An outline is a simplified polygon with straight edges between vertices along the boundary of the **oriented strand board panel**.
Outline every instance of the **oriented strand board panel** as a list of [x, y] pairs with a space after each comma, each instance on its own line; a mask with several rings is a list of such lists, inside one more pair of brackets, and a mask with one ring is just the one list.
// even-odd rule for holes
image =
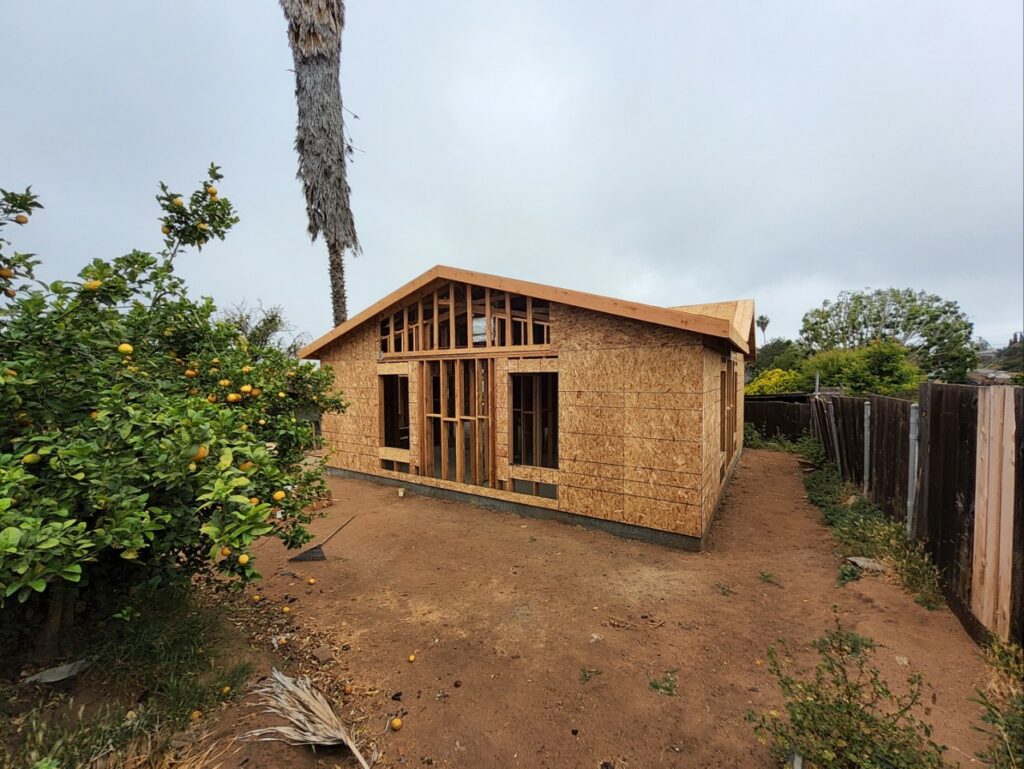
[[378, 331], [371, 323], [326, 348], [322, 360], [333, 369], [336, 389], [341, 390], [349, 404], [344, 414], [325, 414], [322, 419], [323, 436], [329, 449], [327, 465], [369, 473], [380, 471], [380, 462], [378, 452], [379, 436], [378, 370], [377, 357]]
[[552, 308], [552, 348], [558, 353], [559, 391], [559, 507], [566, 511], [699, 537], [703, 534], [701, 511], [703, 360], [701, 336], [636, 322], [556, 303]]

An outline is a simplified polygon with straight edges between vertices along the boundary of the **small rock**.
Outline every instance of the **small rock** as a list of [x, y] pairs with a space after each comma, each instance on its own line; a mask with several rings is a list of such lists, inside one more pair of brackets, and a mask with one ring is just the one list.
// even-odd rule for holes
[[453, 684], [454, 688], [459, 688], [463, 685], [462, 684], [461, 680], [455, 680]]
[[590, 636], [589, 643], [593, 644], [602, 640], [603, 640], [603, 636], [599, 634], [595, 633]]
[[399, 703], [402, 699], [402, 691], [398, 691], [393, 694], [392, 693], [391, 699], [394, 701], [398, 701]]
[[908, 666], [909, 662], [908, 658], [904, 656], [896, 655], [895, 658], [896, 663], [900, 666]]
[[877, 560], [869, 558], [853, 556], [846, 559], [848, 563], [852, 564], [864, 571], [882, 573], [887, 571], [886, 566]]
[[311, 652], [312, 655], [320, 665], [326, 665], [333, 661], [334, 657], [333, 652], [327, 645], [321, 646]]

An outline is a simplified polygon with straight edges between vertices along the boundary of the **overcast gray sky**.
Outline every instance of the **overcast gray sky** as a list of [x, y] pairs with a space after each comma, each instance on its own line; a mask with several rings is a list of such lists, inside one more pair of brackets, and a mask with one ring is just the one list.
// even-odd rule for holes
[[[797, 334], [802, 313], [845, 288], [897, 286], [925, 289], [959, 301], [984, 337], [999, 345], [1024, 325], [1024, 61], [1021, 0], [786, 2], [681, 2], [349, 0], [342, 64], [343, 98], [360, 119], [348, 122], [358, 153], [350, 174], [356, 223], [365, 254], [349, 263], [349, 305], [353, 314], [437, 262], [657, 304], [678, 304], [751, 296], [771, 319], [768, 336]], [[191, 191], [212, 159], [224, 167], [222, 190], [240, 210], [241, 222], [226, 242], [185, 258], [180, 268], [192, 288], [226, 306], [242, 300], [282, 305], [295, 326], [316, 336], [331, 327], [325, 246], [308, 242], [301, 187], [295, 178], [293, 77], [282, 12], [272, 0], [178, 0], [168, 3], [124, 2], [6, 2], [0, 5], [0, 56], [5, 74], [0, 140], [0, 187], [20, 189], [31, 183], [48, 208], [16, 234], [16, 246], [42, 256], [47, 277], [68, 277], [89, 260], [160, 245], [154, 194], [161, 178], [180, 191]]]

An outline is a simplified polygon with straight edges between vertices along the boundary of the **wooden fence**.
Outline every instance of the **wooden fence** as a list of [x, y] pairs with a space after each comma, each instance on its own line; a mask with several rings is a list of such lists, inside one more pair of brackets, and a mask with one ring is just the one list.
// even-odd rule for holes
[[1024, 388], [1004, 386], [983, 387], [927, 384], [921, 386], [918, 403], [874, 395], [867, 399], [828, 395], [807, 396], [804, 402], [759, 399], [746, 402], [747, 420], [768, 436], [778, 433], [795, 439], [808, 429], [820, 439], [828, 459], [838, 467], [844, 479], [861, 487], [867, 497], [887, 515], [905, 524], [909, 538], [922, 541], [939, 569], [950, 606], [977, 637], [984, 628], [1001, 638], [1024, 639], [1024, 482]]

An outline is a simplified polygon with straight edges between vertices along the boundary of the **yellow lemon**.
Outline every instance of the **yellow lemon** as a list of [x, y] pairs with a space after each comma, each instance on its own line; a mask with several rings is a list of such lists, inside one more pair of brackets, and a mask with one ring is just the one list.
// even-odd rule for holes
[[219, 386], [223, 387], [227, 387], [231, 384], [230, 380], [225, 378], [226, 379], [220, 379], [218, 382]]
[[230, 548], [226, 547], [222, 547], [220, 552], [222, 556], [226, 557], [230, 555], [232, 553], [231, 552]]
[[252, 367], [248, 365], [246, 365], [241, 368], [242, 373], [249, 373], [252, 371]]
[[36, 464], [40, 462], [42, 458], [40, 454], [32, 452], [26, 455], [22, 459], [22, 464], [27, 465], [32, 465]]
[[179, 197], [175, 197], [172, 202], [175, 206], [182, 207], [184, 206], [184, 202], [183, 198]]
[[250, 558], [247, 554], [243, 554], [238, 557], [238, 563], [243, 566], [249, 562]]
[[134, 349], [132, 345], [127, 343], [123, 343], [118, 346], [117, 350], [120, 354], [124, 355], [128, 355], [133, 353]]
[[272, 496], [273, 500], [279, 502], [285, 499], [286, 495], [286, 492], [282, 490], [276, 490]]
[[400, 717], [396, 717], [391, 719], [390, 726], [393, 731], [399, 731], [402, 727], [402, 721]]
[[7, 279], [11, 279], [15, 276], [15, 272], [12, 268], [8, 267], [0, 268], [0, 278]]
[[24, 224], [28, 223], [29, 219], [27, 215], [23, 214], [18, 214], [15, 218], [16, 223], [20, 225], [24, 225]]
[[102, 281], [97, 279], [85, 281], [82, 285], [82, 289], [89, 291], [95, 291], [99, 289], [102, 285]]
[[240, 387], [240, 391], [244, 394], [250, 394], [253, 388], [251, 384], [245, 384]]
[[218, 193], [217, 189], [213, 186], [212, 185], [208, 187], [207, 188], [207, 193], [212, 197], [216, 196]]
[[226, 400], [230, 403], [235, 403], [242, 400], [242, 396], [237, 393], [231, 393], [226, 396]]
[[170, 234], [171, 230], [169, 226], [165, 225], [161, 227], [161, 232], [166, 235]]

